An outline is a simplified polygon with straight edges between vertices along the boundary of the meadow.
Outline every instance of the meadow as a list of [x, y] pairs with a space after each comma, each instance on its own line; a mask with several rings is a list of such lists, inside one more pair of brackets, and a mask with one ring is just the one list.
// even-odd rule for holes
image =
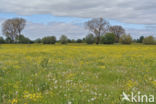
[[132, 104], [126, 101], [122, 101], [121, 96], [123, 91], [127, 93], [133, 92], [137, 93], [139, 91], [143, 94], [152, 94], [156, 96], [156, 45], [90, 45], [78, 44], [58, 45], [60, 44], [52, 45], [46, 45], [38, 44], [24, 45], [16, 44], [8, 45], [10, 44], [0, 45], [0, 104]]

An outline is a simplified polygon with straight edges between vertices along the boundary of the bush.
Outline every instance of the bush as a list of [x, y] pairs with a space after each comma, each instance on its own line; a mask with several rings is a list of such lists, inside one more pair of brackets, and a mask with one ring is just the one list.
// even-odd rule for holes
[[145, 36], [141, 36], [139, 37], [141, 38], [137, 39], [137, 43], [143, 43], [144, 37]]
[[90, 34], [86, 36], [86, 43], [89, 44], [93, 44], [95, 41], [94, 35], [92, 34]]
[[1, 44], [5, 43], [5, 39], [4, 41], [3, 37], [0, 37], [0, 44]]
[[76, 41], [77, 40], [73, 39], [72, 38], [71, 43], [76, 43]]
[[6, 43], [14, 43], [14, 40], [13, 40], [9, 37], [6, 38]]
[[61, 44], [67, 44], [68, 43], [68, 39], [67, 36], [63, 35], [60, 37], [60, 40]]
[[77, 42], [73, 39], [68, 39], [68, 43], [75, 43]]
[[155, 44], [156, 42], [156, 41], [153, 36], [147, 36], [149, 37], [145, 37], [143, 40], [143, 43], [146, 44]]
[[84, 43], [86, 43], [86, 38], [83, 38], [82, 41]]
[[84, 41], [80, 39], [77, 39], [76, 42], [78, 43], [82, 43]]
[[42, 43], [42, 41], [39, 37], [38, 39], [34, 40], [34, 43]]
[[132, 42], [132, 37], [129, 35], [123, 34], [120, 38], [120, 43], [125, 44], [131, 44]]
[[18, 38], [18, 43], [27, 44], [29, 44], [33, 42], [28, 38], [23, 35], [19, 35]]
[[43, 44], [55, 44], [56, 42], [56, 37], [54, 36], [46, 36], [48, 37], [44, 37], [42, 40]]
[[115, 41], [115, 34], [111, 33], [106, 33], [105, 35], [101, 36], [101, 39], [100, 43], [105, 44], [113, 44]]
[[68, 43], [71, 43], [71, 39], [68, 39]]

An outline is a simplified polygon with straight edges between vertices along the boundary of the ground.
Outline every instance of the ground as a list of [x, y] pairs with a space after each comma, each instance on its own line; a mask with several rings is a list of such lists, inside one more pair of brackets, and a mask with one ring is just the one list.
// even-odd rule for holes
[[0, 45], [0, 104], [66, 104], [129, 104], [129, 101], [122, 101], [122, 92], [129, 93], [133, 92], [137, 94], [138, 90], [142, 94], [152, 95], [156, 96], [156, 45], [90, 45], [78, 44], [58, 45], [60, 44], [52, 45], [42, 45], [38, 44], [26, 45], [19, 45], [15, 44], [11, 45], [3, 44], [5, 45]]

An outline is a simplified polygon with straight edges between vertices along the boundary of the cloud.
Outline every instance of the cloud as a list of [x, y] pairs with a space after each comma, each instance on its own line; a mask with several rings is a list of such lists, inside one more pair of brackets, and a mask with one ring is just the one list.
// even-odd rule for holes
[[126, 29], [126, 32], [131, 34], [132, 37], [136, 39], [140, 37], [141, 36], [147, 36], [151, 35], [155, 37], [156, 37], [156, 30], [154, 29], [146, 29], [148, 28], [142, 29], [136, 29], [132, 28], [130, 29]]
[[52, 36], [52, 35], [57, 37], [58, 40], [60, 36], [64, 34], [65, 35], [72, 39], [76, 39], [85, 37], [88, 32], [87, 29], [86, 31], [82, 25], [78, 25], [70, 23], [56, 22], [56, 23], [54, 22], [46, 24], [38, 23], [36, 23], [28, 22], [26, 27], [23, 32], [23, 34], [24, 34], [32, 39], [40, 38], [46, 36]]
[[0, 12], [16, 13], [22, 15], [42, 14], [51, 14], [55, 16], [65, 16], [78, 17], [87, 18], [102, 17], [110, 19], [117, 20], [121, 22], [127, 23], [142, 24], [156, 24], [156, 13], [155, 15], [156, 7], [156, 1], [154, 0], [140, 0], [142, 1], [134, 0], [86, 0], [81, 1], [79, 0], [1, 0], [0, 7]]

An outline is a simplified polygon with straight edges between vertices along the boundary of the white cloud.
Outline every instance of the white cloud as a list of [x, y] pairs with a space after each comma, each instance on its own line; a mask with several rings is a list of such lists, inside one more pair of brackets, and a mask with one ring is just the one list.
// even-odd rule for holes
[[85, 37], [88, 32], [89, 31], [85, 30], [83, 26], [79, 25], [77, 25], [69, 23], [57, 22], [59, 23], [51, 23], [47, 24], [35, 23], [28, 22], [27, 26], [26, 27], [23, 32], [26, 36], [31, 37], [33, 39], [40, 38], [45, 36], [49, 36], [53, 35], [57, 37], [58, 40], [60, 36], [64, 34], [65, 35], [72, 39], [76, 39]]
[[135, 38], [135, 39], [140, 37], [141, 36], [147, 36], [151, 35], [155, 37], [156, 37], [156, 30], [154, 29], [150, 29], [146, 28], [144, 29], [136, 29], [132, 28], [134, 29], [130, 28], [132, 29], [126, 29], [126, 32], [131, 34], [132, 37]]
[[127, 23], [144, 24], [156, 24], [156, 13], [155, 15], [156, 7], [156, 1], [154, 0], [140, 0], [142, 1], [134, 0], [82, 0], [84, 1], [76, 0], [1, 0], [0, 3], [0, 11], [3, 12], [7, 12], [16, 13], [22, 15], [42, 14], [51, 14], [55, 16], [64, 16], [83, 17], [92, 17], [102, 17], [110, 19], [118, 20], [118, 21]]

